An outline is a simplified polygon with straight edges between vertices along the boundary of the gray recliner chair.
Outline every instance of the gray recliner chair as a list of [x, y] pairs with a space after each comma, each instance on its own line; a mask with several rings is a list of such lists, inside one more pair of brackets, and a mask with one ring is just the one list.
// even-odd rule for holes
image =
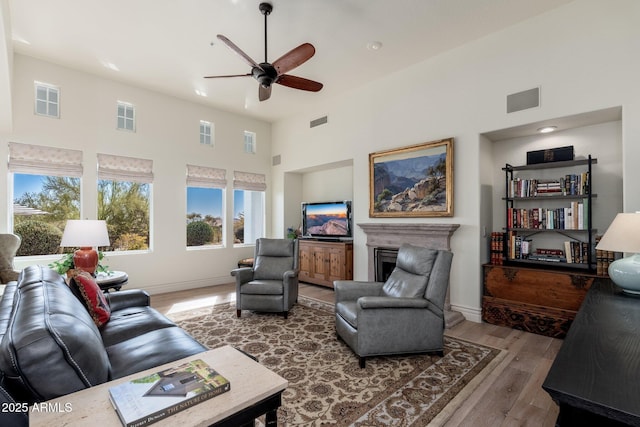
[[399, 249], [395, 268], [386, 282], [342, 281], [334, 281], [336, 303], [335, 310], [337, 335], [359, 356], [360, 367], [364, 368], [368, 356], [431, 352], [443, 355], [444, 343], [444, 304], [449, 281], [451, 263], [453, 255], [450, 251], [425, 248], [404, 244]]
[[21, 244], [21, 239], [18, 235], [12, 234], [0, 234], [0, 283], [5, 284], [11, 281], [16, 281], [20, 272], [14, 269], [13, 260]]
[[285, 319], [287, 319], [289, 311], [298, 298], [298, 284], [299, 262], [298, 240], [284, 239], [271, 239], [261, 238], [256, 241], [254, 261], [253, 267], [238, 268], [231, 271], [231, 275], [236, 277], [236, 302], [237, 316], [241, 317], [241, 310], [248, 310], [283, 313]]

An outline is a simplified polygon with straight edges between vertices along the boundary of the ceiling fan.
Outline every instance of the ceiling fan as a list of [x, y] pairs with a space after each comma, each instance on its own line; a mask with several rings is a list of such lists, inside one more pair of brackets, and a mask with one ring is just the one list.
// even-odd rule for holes
[[205, 76], [205, 78], [219, 78], [240, 77], [253, 76], [259, 83], [259, 101], [270, 99], [272, 84], [275, 83], [292, 88], [309, 91], [316, 92], [322, 89], [323, 84], [315, 81], [287, 74], [285, 74], [291, 70], [301, 65], [309, 59], [315, 54], [315, 47], [309, 43], [304, 43], [288, 52], [272, 63], [267, 62], [267, 17], [273, 11], [273, 6], [269, 3], [264, 2], [259, 4], [259, 10], [264, 16], [264, 41], [265, 58], [264, 62], [259, 64], [250, 57], [224, 35], [218, 34], [217, 38], [227, 45], [233, 51], [243, 58], [245, 62], [251, 66], [251, 72], [246, 74], [210, 76]]

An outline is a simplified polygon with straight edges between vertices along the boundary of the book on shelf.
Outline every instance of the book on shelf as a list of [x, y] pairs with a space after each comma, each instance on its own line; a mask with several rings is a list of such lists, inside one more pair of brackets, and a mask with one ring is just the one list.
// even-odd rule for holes
[[[619, 257], [617, 252], [611, 251], [596, 249], [596, 274], [599, 276], [608, 276], [608, 269], [611, 263]], [[596, 247], [602, 236], [596, 236], [595, 241]]]
[[589, 250], [589, 246], [588, 242], [572, 241], [565, 241], [564, 244], [565, 256], [567, 260], [567, 263], [581, 263], [583, 264], [588, 262]]
[[192, 361], [126, 382], [109, 388], [110, 399], [124, 427], [140, 427], [148, 425], [186, 409], [230, 390], [230, 382], [200, 358]]
[[504, 257], [504, 233], [500, 232], [492, 232], [490, 242], [490, 263], [496, 265], [502, 265]]
[[508, 190], [508, 197], [515, 198], [540, 197], [553, 196], [573, 196], [588, 195], [589, 191], [588, 185], [589, 177], [588, 172], [578, 174], [570, 174], [554, 179], [547, 180], [537, 179], [525, 179], [517, 177], [510, 180]]
[[571, 202], [569, 206], [558, 208], [543, 208], [539, 207], [529, 208], [519, 208], [509, 207], [507, 210], [507, 224], [508, 228], [540, 229], [557, 230], [586, 230], [588, 226], [588, 203], [575, 201], [577, 202]]

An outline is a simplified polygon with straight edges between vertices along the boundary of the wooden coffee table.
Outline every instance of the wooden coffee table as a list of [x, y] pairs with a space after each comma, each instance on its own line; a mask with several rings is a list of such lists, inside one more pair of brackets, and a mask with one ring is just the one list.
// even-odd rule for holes
[[184, 427], [205, 425], [224, 426], [234, 426], [253, 425], [253, 420], [264, 413], [268, 427], [277, 425], [277, 409], [281, 404], [281, 394], [288, 385], [286, 380], [231, 346], [224, 346], [183, 359], [61, 397], [47, 402], [51, 412], [36, 412], [32, 410], [29, 415], [30, 427], [40, 426], [47, 427], [62, 425], [84, 427], [91, 425], [103, 427], [121, 427], [122, 425], [110, 401], [108, 389], [117, 384], [195, 359], [202, 359], [230, 381], [231, 387], [229, 391], [152, 424], [154, 426], [180, 426]]

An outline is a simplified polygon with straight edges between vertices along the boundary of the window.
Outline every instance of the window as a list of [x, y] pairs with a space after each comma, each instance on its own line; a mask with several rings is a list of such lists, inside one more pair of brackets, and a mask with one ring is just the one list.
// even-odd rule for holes
[[53, 85], [39, 82], [35, 82], [35, 114], [55, 118], [59, 118], [59, 88]]
[[208, 246], [219, 246], [223, 244], [224, 220], [224, 199], [226, 183], [226, 170], [192, 165], [187, 165], [187, 202], [186, 225], [186, 235], [187, 247]]
[[256, 151], [256, 134], [253, 132], [248, 131], [244, 131], [244, 151], [247, 153], [254, 154]]
[[9, 170], [13, 183], [12, 232], [20, 236], [22, 240], [17, 256], [50, 255], [59, 253], [61, 238], [67, 219], [80, 219], [80, 203], [82, 167], [82, 151], [25, 144], [9, 143]]
[[213, 131], [213, 124], [209, 122], [205, 121], [200, 121], [200, 144], [204, 145], [208, 145], [213, 146], [213, 137], [212, 139]]
[[150, 223], [151, 201], [151, 185], [153, 181], [153, 161], [149, 160], [102, 154], [98, 154], [98, 219], [106, 220], [110, 239], [112, 243], [109, 250], [118, 251], [147, 250], [151, 247]]
[[265, 175], [234, 171], [234, 187], [233, 202], [234, 222], [233, 227], [235, 244], [254, 243], [257, 238], [264, 237], [265, 225], [265, 196], [266, 184]]
[[126, 130], [130, 131], [135, 132], [135, 109], [134, 105], [120, 101], [117, 101], [117, 128], [122, 130]]

